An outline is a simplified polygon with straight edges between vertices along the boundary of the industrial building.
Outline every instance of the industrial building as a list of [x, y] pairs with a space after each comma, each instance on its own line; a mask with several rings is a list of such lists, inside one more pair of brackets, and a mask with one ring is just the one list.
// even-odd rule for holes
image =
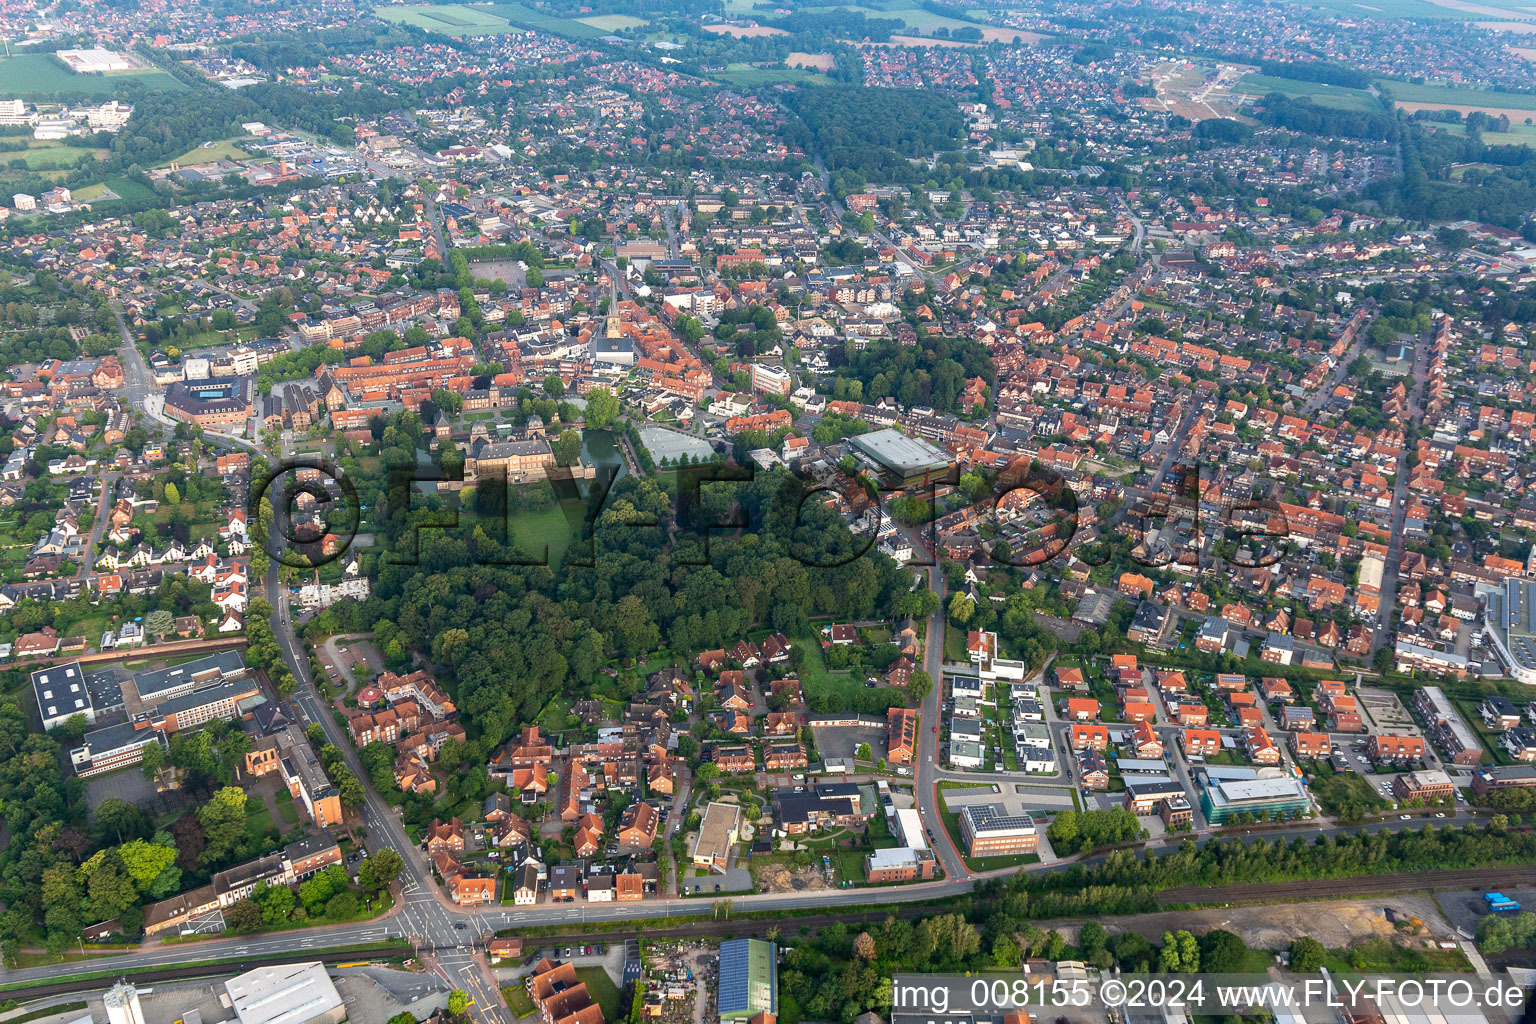
[[347, 1014], [341, 997], [320, 961], [259, 968], [225, 981], [226, 992], [241, 1024], [340, 1024]]
[[146, 1020], [138, 993], [133, 985], [121, 980], [104, 993], [103, 1002], [109, 1024], [146, 1024]]
[[909, 437], [894, 429], [888, 428], [850, 438], [849, 442], [876, 470], [883, 481], [895, 487], [921, 485], [936, 481], [947, 473], [951, 465], [950, 457], [941, 449], [923, 440]]
[[777, 951], [775, 943], [754, 939], [741, 939], [722, 942], [719, 955], [718, 998], [717, 1012], [721, 1020], [747, 1021], [761, 1014], [778, 1015], [777, 968]]
[[1508, 576], [1500, 588], [1481, 584], [1476, 587], [1476, 593], [1486, 604], [1485, 618], [1495, 651], [1506, 672], [1517, 681], [1536, 686], [1536, 582]]

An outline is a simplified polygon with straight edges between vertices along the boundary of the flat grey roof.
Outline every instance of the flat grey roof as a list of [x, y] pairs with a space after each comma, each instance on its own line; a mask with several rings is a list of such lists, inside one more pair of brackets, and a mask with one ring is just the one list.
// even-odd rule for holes
[[886, 428], [850, 438], [850, 443], [869, 456], [892, 470], [907, 472], [947, 466], [951, 461], [947, 453], [931, 444], [918, 438], [912, 438], [892, 428]]
[[217, 670], [221, 676], [230, 676], [246, 672], [246, 665], [242, 656], [237, 650], [219, 652], [193, 661], [159, 670], [140, 673], [135, 676], [135, 687], [140, 697], [147, 700], [150, 695], [192, 683], [195, 677]]

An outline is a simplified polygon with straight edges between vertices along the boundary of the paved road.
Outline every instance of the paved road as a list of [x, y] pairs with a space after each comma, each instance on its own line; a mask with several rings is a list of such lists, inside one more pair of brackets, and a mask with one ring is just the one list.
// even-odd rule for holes
[[[1370, 653], [1372, 657], [1387, 641], [1394, 611], [1403, 549], [1410, 468], [1408, 462], [1409, 451], [1407, 446], [1397, 461], [1388, 547], [1379, 595], [1377, 627], [1374, 631]], [[1416, 347], [1413, 370], [1413, 387], [1409, 390], [1407, 416], [1410, 422], [1421, 421], [1423, 414], [1423, 394], [1427, 378], [1430, 343], [1428, 334], [1419, 338]]]
[[[437, 886], [422, 851], [411, 842], [396, 812], [374, 790], [349, 737], [317, 689], [308, 660], [294, 632], [288, 591], [280, 584], [278, 559], [271, 559], [265, 590], [275, 608], [271, 625], [288, 667], [300, 684], [294, 698], [306, 723], [319, 722], [328, 741], [342, 751], [348, 768], [365, 784], [365, 804], [360, 810], [370, 846], [395, 848], [401, 855], [405, 866], [400, 878], [401, 906], [387, 922], [354, 926], [359, 938], [371, 931], [367, 937], [405, 936], [417, 947], [433, 952], [439, 973], [451, 984], [468, 992], [474, 1000], [473, 1015], [480, 1024], [510, 1024], [511, 1018], [496, 995], [493, 976], [474, 952], [475, 931], [452, 912], [443, 891]], [[278, 517], [274, 517], [270, 542], [272, 551], [280, 550], [284, 533]], [[286, 502], [274, 501], [274, 508], [285, 508]], [[342, 942], [358, 941], [349, 934]]]
[[[945, 629], [944, 611], [945, 582], [937, 565], [927, 568], [929, 586], [940, 598], [938, 609], [928, 621], [924, 666], [932, 678], [933, 688], [923, 702], [918, 724], [918, 733], [915, 794], [918, 812], [926, 830], [933, 839], [932, 845], [947, 876], [947, 885], [968, 887], [970, 874], [954, 841], [947, 831], [939, 809], [938, 780], [940, 707], [943, 687], [943, 664]], [[918, 543], [922, 538], [908, 538], [916, 551], [926, 550]]]

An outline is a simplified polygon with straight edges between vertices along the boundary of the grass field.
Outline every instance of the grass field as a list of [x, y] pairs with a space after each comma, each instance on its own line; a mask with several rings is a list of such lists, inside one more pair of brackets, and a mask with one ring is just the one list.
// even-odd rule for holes
[[1428, 19], [1435, 18], [1472, 19], [1475, 15], [1439, 6], [1424, 0], [1292, 0], [1301, 5], [1330, 11], [1341, 15], [1370, 16], [1381, 18]]
[[1495, 117], [1505, 113], [1513, 122], [1522, 123], [1529, 118], [1536, 119], [1536, 95], [1513, 93], [1499, 93], [1473, 89], [1434, 85], [1418, 85], [1396, 82], [1382, 82], [1382, 86], [1389, 89], [1397, 107], [1410, 113], [1422, 109], [1456, 109], [1464, 114], [1476, 111], [1483, 111]]
[[804, 649], [805, 657], [800, 669], [800, 678], [807, 701], [821, 693], [839, 693], [843, 695], [847, 707], [855, 707], [860, 694], [864, 690], [862, 674], [847, 672], [832, 673], [825, 667], [819, 643], [812, 639], [796, 638], [794, 644]]
[[890, 9], [881, 9], [875, 6], [838, 5], [832, 6], [800, 8], [802, 11], [827, 13], [839, 8], [850, 11], [863, 13], [870, 19], [900, 19], [909, 31], [930, 35], [935, 28], [943, 27], [951, 29], [970, 27], [983, 27], [969, 22], [943, 16], [922, 9], [906, 7], [897, 7]]
[[148, 187], [138, 182], [119, 176], [106, 178], [104, 184], [120, 198], [126, 201], [137, 201], [155, 198], [155, 193]]
[[456, 4], [402, 7], [380, 6], [375, 8], [375, 15], [385, 20], [453, 36], [467, 36], [500, 34], [510, 31], [511, 27], [506, 19], [493, 14], [484, 8], [473, 8]]
[[97, 159], [99, 155], [104, 155], [106, 151], [68, 146], [56, 140], [33, 140], [28, 140], [28, 147], [25, 151], [0, 153], [0, 163], [8, 164], [18, 159], [24, 161], [29, 171], [39, 171], [59, 169], [70, 169], [80, 164]]
[[15, 95], [50, 94], [60, 92], [78, 92], [105, 98], [119, 92], [124, 82], [133, 81], [149, 88], [178, 90], [186, 88], [180, 81], [162, 71], [151, 70], [107, 76], [74, 74], [48, 54], [36, 53], [0, 59], [0, 93]]
[[[542, 560], [546, 544], [548, 549], [548, 566], [556, 566], [575, 538], [580, 537], [581, 527], [580, 520], [573, 526], [567, 519], [559, 504], [552, 504], [545, 508], [536, 510], [521, 510], [510, 516], [507, 526], [512, 538], [529, 557], [535, 560]], [[490, 536], [499, 536], [502, 524], [494, 523], [485, 527]]]
[[1379, 104], [1368, 91], [1339, 87], [1326, 84], [1255, 74], [1244, 75], [1237, 85], [1236, 91], [1248, 94], [1261, 96], [1273, 92], [1279, 92], [1291, 97], [1305, 97], [1320, 105], [1350, 110], [1373, 111], [1381, 109]]
[[725, 72], [716, 73], [713, 77], [744, 87], [783, 82], [820, 85], [829, 84], [831, 80], [825, 75], [799, 68], [756, 68], [743, 64], [730, 64]]
[[166, 167], [173, 163], [180, 165], [193, 165], [212, 162], [222, 159], [237, 160], [248, 159], [251, 155], [243, 150], [232, 140], [221, 140], [210, 146], [199, 146], [172, 160], [165, 161], [155, 166]]
[[[1509, 132], [1484, 131], [1481, 136], [1486, 145], [1515, 145], [1536, 148], [1536, 125], [1527, 125], [1520, 123], [1512, 123]], [[1465, 126], [1461, 124], [1437, 124], [1433, 126], [1436, 130], [1458, 135], [1465, 135]], [[1453, 171], [1451, 177], [1456, 178], [1462, 177], [1460, 171]]]
[[606, 971], [601, 966], [576, 967], [577, 976], [586, 984], [589, 994], [602, 1010], [605, 1020], [617, 1020], [619, 1015], [620, 992]]
[[476, 10], [488, 12], [507, 21], [513, 26], [538, 29], [571, 38], [580, 39], [596, 38], [609, 33], [578, 20], [544, 14], [521, 3], [496, 3], [477, 7]]
[[646, 19], [628, 15], [612, 14], [599, 16], [583, 17], [576, 20], [583, 24], [606, 33], [612, 33], [625, 29], [645, 27], [651, 23]]

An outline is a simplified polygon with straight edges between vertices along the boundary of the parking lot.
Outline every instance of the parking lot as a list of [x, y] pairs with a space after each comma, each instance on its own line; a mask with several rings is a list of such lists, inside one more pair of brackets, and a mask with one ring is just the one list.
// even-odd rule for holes
[[883, 728], [856, 726], [838, 726], [812, 729], [817, 751], [822, 759], [852, 759], [859, 744], [867, 742], [874, 758], [883, 758], [887, 755], [888, 732]]
[[104, 801], [111, 798], [120, 799], [143, 809], [153, 816], [159, 816], [181, 808], [186, 805], [187, 799], [181, 790], [170, 790], [164, 793], [158, 793], [154, 782], [145, 778], [140, 769], [136, 766], [88, 780], [86, 784], [86, 798], [88, 807], [93, 811]]

